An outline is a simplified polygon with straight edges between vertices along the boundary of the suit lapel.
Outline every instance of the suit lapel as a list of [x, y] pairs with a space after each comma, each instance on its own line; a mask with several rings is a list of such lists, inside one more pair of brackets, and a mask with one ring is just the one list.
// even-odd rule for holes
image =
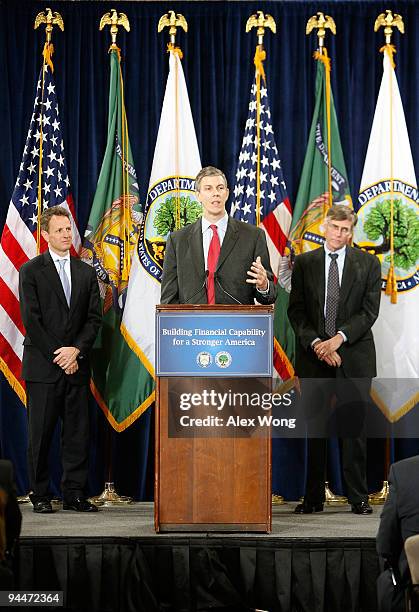
[[70, 308], [70, 312], [72, 312], [74, 308], [78, 301], [78, 297], [80, 290], [81, 283], [79, 278], [80, 276], [79, 261], [71, 256], [70, 258], [71, 280], [71, 289]]
[[191, 227], [189, 248], [190, 250], [192, 260], [200, 277], [205, 270], [205, 263], [203, 249], [202, 226], [202, 222], [200, 218]]
[[313, 289], [318, 301], [320, 308], [323, 314], [324, 309], [325, 293], [325, 252], [323, 247], [320, 247], [314, 251], [313, 250], [312, 281]]
[[232, 250], [238, 238], [238, 231], [233, 222], [229, 216], [226, 233], [222, 244], [220, 254], [218, 260], [217, 266], [217, 270], [219, 269]]
[[346, 249], [345, 260], [342, 277], [342, 281], [340, 291], [340, 304], [345, 303], [348, 298], [350, 292], [356, 276], [355, 264], [353, 260], [353, 248], [348, 246]]
[[49, 284], [52, 289], [67, 308], [68, 307], [63, 288], [57, 270], [50, 254], [48, 250], [44, 252], [43, 257], [44, 268], [43, 271], [48, 280]]

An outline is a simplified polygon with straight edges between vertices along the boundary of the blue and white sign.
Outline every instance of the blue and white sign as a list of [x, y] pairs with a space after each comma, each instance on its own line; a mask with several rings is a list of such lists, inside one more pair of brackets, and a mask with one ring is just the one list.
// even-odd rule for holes
[[271, 377], [273, 372], [273, 314], [266, 313], [256, 314], [240, 314], [228, 315], [224, 313], [204, 311], [189, 313], [174, 313], [161, 312], [156, 314], [156, 376], [179, 376], [232, 377], [240, 376]]

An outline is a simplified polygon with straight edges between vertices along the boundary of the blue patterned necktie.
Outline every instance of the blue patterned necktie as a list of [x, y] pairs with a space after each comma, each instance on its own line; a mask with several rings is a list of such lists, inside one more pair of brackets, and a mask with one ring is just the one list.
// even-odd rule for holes
[[339, 274], [337, 262], [338, 254], [334, 253], [328, 253], [331, 260], [329, 268], [327, 284], [326, 312], [325, 319], [325, 332], [329, 337], [333, 337], [336, 333], [336, 320], [338, 308], [340, 288], [339, 283]]
[[69, 280], [64, 268], [67, 260], [65, 259], [59, 259], [58, 262], [60, 267], [59, 271], [59, 275], [64, 292], [68, 306], [70, 306], [71, 291], [70, 286]]

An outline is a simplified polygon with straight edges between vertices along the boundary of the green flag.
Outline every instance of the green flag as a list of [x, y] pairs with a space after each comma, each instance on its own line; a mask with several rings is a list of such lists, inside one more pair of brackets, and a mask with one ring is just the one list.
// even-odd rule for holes
[[153, 379], [131, 350], [120, 332], [120, 327], [126, 296], [132, 251], [135, 245], [142, 219], [136, 173], [133, 165], [124, 104], [123, 79], [120, 64], [120, 52], [116, 45], [110, 48], [110, 86], [107, 145], [83, 244], [82, 259], [95, 268], [100, 288], [103, 318], [102, 325], [92, 352], [92, 392], [111, 425], [117, 432], [126, 429], [154, 401], [154, 386]]
[[327, 55], [327, 51], [323, 46], [323, 53], [317, 52], [313, 55], [317, 62], [316, 89], [315, 106], [301, 178], [296, 201], [294, 206], [289, 243], [291, 262], [295, 255], [314, 249], [323, 244], [323, 234], [320, 227], [328, 209], [333, 204], [346, 204], [352, 207], [352, 203], [340, 138], [330, 81], [330, 60]]

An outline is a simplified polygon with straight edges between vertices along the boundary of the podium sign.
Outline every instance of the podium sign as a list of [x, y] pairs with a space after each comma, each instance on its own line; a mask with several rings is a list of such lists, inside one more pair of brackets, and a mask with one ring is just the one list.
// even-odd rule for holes
[[[156, 392], [155, 525], [156, 531], [212, 531], [267, 532], [271, 531], [271, 440], [269, 435], [260, 435], [257, 425], [244, 437], [241, 427], [234, 428], [227, 438], [210, 424], [203, 437], [199, 434], [184, 434], [171, 426], [175, 417], [174, 407], [180, 395], [193, 397], [193, 410], [200, 411], [198, 396], [203, 397], [202, 408], [209, 394], [219, 392], [225, 387], [230, 390], [263, 392], [271, 390], [273, 349], [273, 306], [187, 305], [158, 305], [156, 309]], [[238, 421], [242, 416], [240, 407], [237, 412]], [[253, 416], [251, 408], [247, 415]]]
[[156, 318], [156, 376], [194, 376], [217, 377], [272, 377], [273, 367], [273, 351], [266, 348], [273, 346], [273, 313], [231, 313], [203, 310], [192, 312], [158, 312]]

